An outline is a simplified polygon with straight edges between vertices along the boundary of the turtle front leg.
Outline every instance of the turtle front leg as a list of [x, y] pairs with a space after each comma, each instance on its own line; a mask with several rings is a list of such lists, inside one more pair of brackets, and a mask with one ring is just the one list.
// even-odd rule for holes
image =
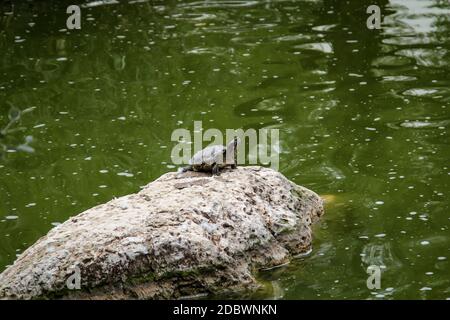
[[218, 164], [214, 164], [212, 167], [212, 174], [215, 175], [219, 176], [220, 174], [219, 166]]
[[235, 151], [234, 154], [233, 163], [230, 165], [231, 169], [236, 169], [237, 167], [237, 156]]
[[233, 152], [233, 164], [231, 164], [231, 169], [236, 169], [237, 167], [237, 144], [236, 144], [234, 149]]

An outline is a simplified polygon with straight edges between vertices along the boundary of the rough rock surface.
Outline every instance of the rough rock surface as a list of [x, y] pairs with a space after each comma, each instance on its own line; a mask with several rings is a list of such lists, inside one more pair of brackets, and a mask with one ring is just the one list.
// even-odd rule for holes
[[[0, 275], [0, 299], [57, 298], [117, 299], [128, 298], [149, 299], [170, 298], [207, 293], [221, 293], [233, 290], [255, 289], [258, 285], [253, 275], [254, 271], [288, 262], [294, 256], [309, 250], [311, 243], [311, 226], [323, 213], [322, 201], [317, 194], [288, 180], [281, 174], [273, 170], [259, 167], [241, 167], [235, 170], [225, 170], [219, 177], [205, 173], [189, 172], [181, 174], [168, 173], [144, 187], [140, 192], [115, 199], [85, 211], [53, 229], [19, 256], [17, 260]], [[78, 267], [80, 271], [81, 289], [69, 291], [66, 281]]]

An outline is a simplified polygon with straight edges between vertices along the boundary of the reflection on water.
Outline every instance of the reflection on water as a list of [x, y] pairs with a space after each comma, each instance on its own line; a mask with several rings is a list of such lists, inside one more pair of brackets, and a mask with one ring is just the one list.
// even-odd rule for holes
[[[175, 170], [170, 161], [171, 133], [176, 128], [192, 128], [193, 120], [201, 120], [205, 128], [280, 128], [280, 170], [289, 178], [327, 196], [327, 213], [316, 229], [313, 253], [281, 268], [262, 272], [260, 276], [270, 289], [255, 293], [252, 297], [297, 299], [334, 298], [384, 299], [399, 298], [450, 298], [449, 238], [448, 231], [450, 220], [448, 194], [450, 178], [449, 123], [450, 3], [439, 1], [408, 1], [404, 0], [342, 1], [102, 1], [86, 1], [82, 9], [82, 30], [69, 31], [65, 27], [67, 1], [17, 3], [13, 12], [3, 12], [0, 17], [0, 127], [6, 123], [9, 104], [22, 109], [36, 107], [31, 115], [21, 120], [25, 135], [33, 136], [34, 154], [10, 153], [0, 164], [0, 268], [12, 263], [16, 256], [54, 226], [88, 207], [131, 192], [165, 172]], [[384, 18], [382, 30], [367, 30], [365, 10], [369, 4], [379, 4]], [[368, 264], [383, 264], [382, 290], [370, 291], [366, 286]]]

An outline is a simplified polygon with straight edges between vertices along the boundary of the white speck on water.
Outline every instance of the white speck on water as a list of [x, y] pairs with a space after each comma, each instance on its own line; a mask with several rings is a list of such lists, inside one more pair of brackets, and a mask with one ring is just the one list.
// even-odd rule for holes
[[52, 222], [51, 225], [55, 227], [61, 224], [60, 222]]
[[382, 205], [385, 203], [382, 201], [376, 201], [375, 204], [378, 205]]
[[448, 259], [444, 256], [439, 256], [437, 259], [441, 261]]
[[411, 212], [408, 214], [412, 215], [416, 215], [418, 213], [416, 212]]
[[126, 119], [126, 117], [125, 116], [122, 116], [117, 118], [119, 120], [125, 121]]
[[375, 237], [380, 238], [382, 238], [386, 236], [386, 234], [382, 233], [380, 234], [375, 235]]
[[100, 185], [99, 188], [107, 188], [107, 185]]
[[409, 89], [403, 92], [404, 95], [415, 96], [421, 96], [430, 95], [437, 92], [437, 89], [428, 89], [416, 88], [412, 88], [414, 89]]
[[108, 170], [104, 169], [98, 171], [101, 173], [108, 173]]
[[67, 57], [60, 57], [55, 60], [59, 61], [67, 61]]
[[431, 272], [427, 272], [424, 274], [429, 275], [433, 275], [435, 273]]
[[14, 215], [9, 215], [4, 217], [6, 218], [4, 219], [10, 220], [14, 220], [18, 219], [18, 216]]
[[389, 287], [385, 289], [386, 291], [390, 292], [394, 290], [394, 288], [393, 287]]
[[419, 290], [422, 291], [430, 291], [433, 289], [429, 287], [423, 287]]
[[386, 296], [383, 294], [378, 294], [374, 297], [379, 298], [383, 298]]
[[421, 241], [420, 244], [423, 245], [428, 245], [431, 243], [429, 241], [423, 240], [425, 241]]
[[116, 174], [119, 176], [130, 177], [131, 177], [135, 176], [131, 173], [125, 172], [120, 172]]
[[87, 157], [83, 160], [89, 161], [92, 160], [92, 157]]
[[31, 207], [36, 206], [36, 203], [30, 203], [25, 206], [26, 207]]
[[45, 126], [45, 124], [39, 124], [37, 125], [36, 125], [32, 128], [40, 128]]

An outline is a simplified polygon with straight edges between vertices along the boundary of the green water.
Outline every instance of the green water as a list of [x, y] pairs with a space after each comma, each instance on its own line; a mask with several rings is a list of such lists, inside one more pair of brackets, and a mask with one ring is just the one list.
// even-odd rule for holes
[[[20, 125], [26, 129], [6, 137], [8, 144], [17, 145], [28, 135], [33, 136], [34, 153], [8, 152], [0, 164], [0, 271], [55, 225], [92, 206], [132, 192], [166, 172], [175, 170], [171, 163], [171, 132], [178, 127], [193, 130], [193, 121], [202, 120], [204, 128], [278, 128], [280, 132], [280, 171], [287, 177], [329, 198], [325, 216], [316, 227], [312, 253], [286, 266], [259, 274], [269, 288], [249, 297], [299, 299], [450, 299], [450, 202], [448, 198], [450, 186], [450, 3], [443, 1], [289, 1], [235, 1], [125, 1], [82, 8], [82, 29], [69, 31], [65, 29], [67, 5], [78, 1], [36, 2], [15, 2], [14, 14], [0, 13], [0, 127], [6, 126], [9, 107], [36, 108], [22, 117]], [[365, 9], [370, 4], [379, 4], [384, 19], [383, 30], [367, 30]], [[372, 264], [384, 266], [380, 290], [366, 288], [366, 268]]]

